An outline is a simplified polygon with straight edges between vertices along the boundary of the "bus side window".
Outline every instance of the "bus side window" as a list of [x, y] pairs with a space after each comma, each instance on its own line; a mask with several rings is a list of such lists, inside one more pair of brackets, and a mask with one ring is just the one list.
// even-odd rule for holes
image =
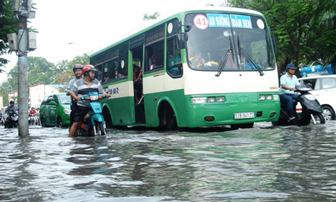
[[162, 40], [158, 42], [153, 44], [146, 47], [146, 65], [145, 63], [146, 68], [144, 68], [148, 71], [150, 71], [163, 68], [164, 60], [164, 41]]
[[98, 71], [95, 76], [95, 78], [101, 82], [102, 82], [103, 76], [103, 65], [100, 65], [95, 68], [98, 70]]
[[183, 72], [181, 58], [181, 54], [179, 49], [177, 49], [175, 39], [176, 41], [176, 37], [173, 37], [173, 38], [167, 41], [167, 73], [173, 77], [181, 77]]

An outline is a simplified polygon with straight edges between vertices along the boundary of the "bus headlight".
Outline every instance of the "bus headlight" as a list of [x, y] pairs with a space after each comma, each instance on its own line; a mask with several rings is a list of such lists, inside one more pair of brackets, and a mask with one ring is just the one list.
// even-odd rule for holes
[[191, 102], [194, 104], [201, 104], [206, 103], [206, 97], [193, 97], [192, 99], [191, 97]]
[[266, 95], [266, 100], [272, 100], [272, 95]]
[[262, 101], [266, 99], [266, 96], [264, 95], [259, 95], [259, 100]]
[[216, 97], [208, 97], [208, 103], [214, 103], [216, 99], [214, 98]]
[[273, 99], [275, 100], [279, 100], [279, 95], [273, 95]]
[[225, 102], [225, 97], [224, 96], [221, 96], [217, 97], [217, 102]]

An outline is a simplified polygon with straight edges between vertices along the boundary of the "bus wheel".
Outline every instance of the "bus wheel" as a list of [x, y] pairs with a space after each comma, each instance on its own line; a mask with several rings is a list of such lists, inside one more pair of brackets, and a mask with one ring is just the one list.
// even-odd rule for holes
[[170, 131], [177, 130], [177, 124], [176, 117], [172, 108], [169, 108], [166, 112], [166, 118], [165, 116], [166, 121], [165, 125], [167, 130]]
[[111, 116], [107, 108], [104, 108], [103, 113], [104, 120], [106, 125], [106, 128], [112, 128], [113, 126], [113, 125], [112, 121]]

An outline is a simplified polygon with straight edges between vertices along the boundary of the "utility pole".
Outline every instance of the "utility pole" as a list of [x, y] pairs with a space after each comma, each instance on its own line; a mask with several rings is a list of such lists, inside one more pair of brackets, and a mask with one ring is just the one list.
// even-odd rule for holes
[[18, 108], [19, 106], [18, 127], [19, 131], [18, 132], [19, 136], [25, 136], [29, 134], [29, 128], [27, 119], [28, 115], [28, 83], [27, 60], [27, 46], [28, 48], [27, 42], [28, 38], [27, 37], [27, 18], [23, 16], [19, 15], [18, 30], [18, 39], [19, 45], [17, 54], [18, 56]]
[[13, 33], [8, 35], [10, 49], [16, 51], [18, 56], [18, 106], [19, 110], [18, 123], [18, 132], [19, 136], [24, 136], [29, 135], [29, 130], [27, 118], [28, 116], [28, 103], [29, 99], [28, 92], [29, 87], [28, 85], [27, 56], [28, 50], [36, 50], [36, 40], [35, 33], [27, 33], [27, 18], [35, 18], [35, 12], [31, 10], [31, 0], [13, 0], [12, 11], [17, 14], [18, 20], [18, 34]]

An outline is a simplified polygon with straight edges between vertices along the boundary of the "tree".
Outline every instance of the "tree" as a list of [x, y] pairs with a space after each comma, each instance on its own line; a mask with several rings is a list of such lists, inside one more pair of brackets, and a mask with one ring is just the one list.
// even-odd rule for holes
[[144, 22], [146, 20], [155, 20], [156, 19], [161, 15], [157, 12], [155, 12], [151, 15], [147, 14], [148, 13], [144, 14], [143, 18]]
[[70, 80], [74, 78], [73, 69], [72, 69], [75, 64], [82, 64], [83, 66], [87, 64], [89, 64], [89, 55], [87, 54], [85, 54], [81, 56], [77, 56], [70, 61], [64, 60], [60, 61], [57, 65], [60, 69], [62, 66], [63, 70], [56, 76], [55, 83], [66, 85], [67, 85]]
[[89, 64], [89, 55], [85, 53], [84, 55], [80, 56], [76, 56], [73, 60], [69, 61], [65, 60], [60, 61], [56, 66], [59, 68], [57, 69], [62, 69], [62, 71], [57, 74], [55, 79], [54, 82], [55, 83], [64, 85], [66, 87], [68, 84], [70, 80], [74, 78], [73, 69], [72, 69], [75, 64], [82, 64], [83, 66], [87, 64]]
[[28, 57], [27, 62], [28, 60], [27, 68], [28, 66], [28, 85], [30, 86], [39, 84], [43, 83], [44, 84], [49, 84], [53, 82], [55, 78], [55, 76], [59, 71], [53, 63], [47, 61], [45, 58], [41, 57]]
[[335, 53], [336, 47], [336, 34], [335, 36], [336, 28], [336, 0], [323, 0], [321, 9], [316, 11], [317, 13], [316, 17], [311, 20], [310, 24], [317, 29], [312, 30], [309, 34], [310, 38], [308, 44], [314, 44], [314, 51], [312, 52], [314, 57], [319, 58], [323, 61], [324, 65], [331, 63], [334, 68], [334, 73], [336, 66], [336, 51]]
[[[335, 0], [330, 3], [329, 0], [307, 0], [303, 1], [275, 0], [229, 0], [231, 5], [255, 10], [262, 12], [265, 16], [277, 41], [277, 45], [279, 52], [277, 53], [278, 63], [280, 67], [284, 68], [286, 63], [292, 62], [297, 65], [301, 62], [307, 63], [307, 62], [316, 60], [331, 54], [332, 50], [330, 48], [332, 46], [331, 41], [335, 41], [335, 31], [324, 26], [319, 26], [319, 22], [322, 14], [329, 10], [335, 9], [336, 8], [330, 5], [335, 5]], [[326, 46], [327, 44], [329, 48], [321, 48]], [[323, 30], [323, 34], [319, 32]]]
[[[0, 0], [0, 55], [2, 55], [9, 52], [9, 46], [6, 42], [8, 41], [7, 36], [8, 33], [16, 33], [17, 31], [17, 18], [15, 18], [13, 12], [11, 11], [12, 7], [12, 1], [10, 0]], [[0, 73], [4, 72], [3, 71], [3, 67], [8, 63], [8, 60], [4, 58], [0, 57]]]

